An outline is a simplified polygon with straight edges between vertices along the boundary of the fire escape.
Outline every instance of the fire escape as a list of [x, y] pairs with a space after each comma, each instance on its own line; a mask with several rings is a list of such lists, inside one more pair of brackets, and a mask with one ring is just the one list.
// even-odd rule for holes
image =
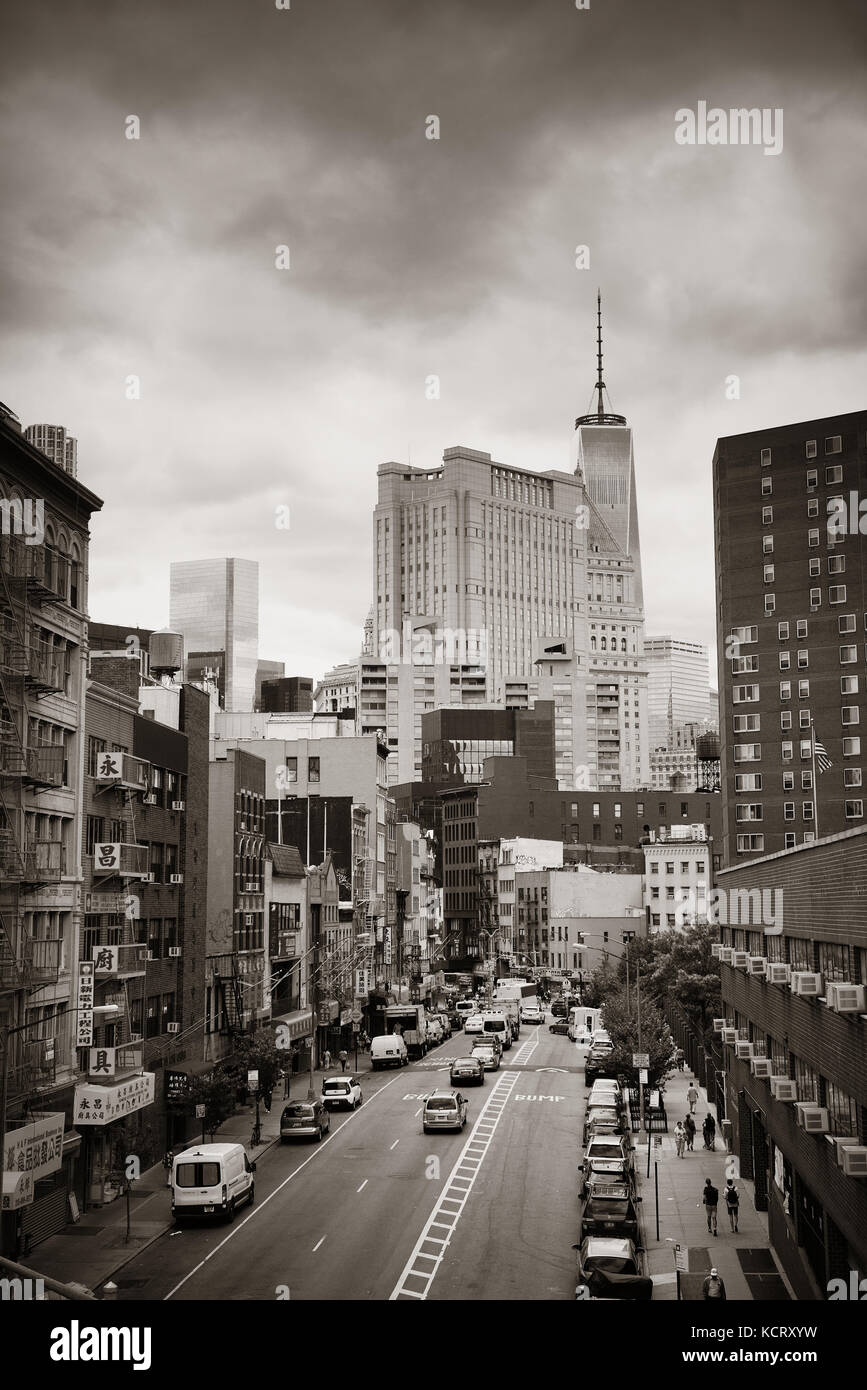
[[[38, 794], [64, 784], [64, 747], [30, 744], [30, 721], [43, 695], [64, 690], [67, 674], [64, 653], [40, 638], [34, 617], [43, 603], [67, 598], [70, 561], [44, 546], [27, 546], [15, 535], [0, 535], [0, 996], [14, 996], [12, 1010], [21, 1010], [31, 992], [59, 980], [63, 940], [34, 937], [27, 917], [32, 897], [46, 884], [59, 882], [65, 870], [62, 842], [37, 838], [28, 822], [39, 813]], [[13, 1048], [9, 1079], [9, 1101], [55, 1080], [55, 1038], [23, 1035]]]

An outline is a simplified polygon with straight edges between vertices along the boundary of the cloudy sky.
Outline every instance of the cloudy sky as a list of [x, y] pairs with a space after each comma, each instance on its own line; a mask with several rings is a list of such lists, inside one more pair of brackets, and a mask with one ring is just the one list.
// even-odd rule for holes
[[[864, 406], [867, 354], [865, 7], [862, 0], [594, 0], [582, 11], [570, 0], [290, 0], [149, 0], [149, 4], [10, 1], [0, 93], [2, 300], [0, 396], [27, 423], [63, 423], [79, 440], [79, 477], [106, 501], [92, 528], [90, 607], [94, 619], [156, 627], [167, 623], [169, 560], [230, 554], [261, 562], [261, 654], [311, 676], [356, 653], [370, 597], [371, 520], [378, 463], [393, 459], [433, 467], [446, 447], [463, 443], [520, 468], [575, 470], [574, 416], [588, 408], [594, 377], [595, 287], [603, 290], [609, 398], [634, 426], [648, 632], [714, 640], [711, 458], [717, 436]], [[758, 146], [681, 146], [674, 141], [676, 110], [710, 106], [783, 108], [783, 153], [770, 157]], [[575, 269], [575, 246], [590, 246], [590, 270]], [[426, 399], [425, 379], [440, 376], [440, 400]], [[439, 116], [440, 140], [425, 139], [427, 116]], [[277, 246], [289, 245], [289, 270], [274, 267]], [[129, 115], [140, 118], [140, 140], [124, 138]], [[140, 377], [140, 400], [127, 400], [125, 381]], [[290, 507], [290, 529], [274, 526], [279, 506]], [[726, 378], [739, 377], [740, 399], [727, 399]]]

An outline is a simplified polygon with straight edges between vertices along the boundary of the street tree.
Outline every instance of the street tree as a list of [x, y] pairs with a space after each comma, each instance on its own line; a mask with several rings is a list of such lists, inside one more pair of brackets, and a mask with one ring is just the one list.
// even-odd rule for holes
[[642, 997], [640, 1043], [636, 994], [633, 989], [628, 1004], [625, 989], [608, 997], [602, 1006], [602, 1020], [614, 1046], [614, 1051], [608, 1059], [617, 1072], [626, 1074], [635, 1085], [638, 1081], [638, 1071], [632, 1065], [633, 1054], [639, 1052], [649, 1054], [648, 1081], [651, 1086], [658, 1085], [664, 1078], [670, 1066], [673, 1049], [673, 1039], [668, 1025], [660, 1010], [650, 998]]
[[212, 1139], [222, 1123], [234, 1113], [236, 1085], [232, 1078], [219, 1068], [212, 1072], [199, 1075], [191, 1079], [188, 1098], [191, 1105], [203, 1104], [205, 1108], [203, 1126], [205, 1131]]

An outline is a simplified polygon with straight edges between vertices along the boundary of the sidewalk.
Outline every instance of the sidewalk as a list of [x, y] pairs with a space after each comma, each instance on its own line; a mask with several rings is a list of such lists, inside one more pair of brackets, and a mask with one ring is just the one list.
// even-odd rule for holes
[[[105, 1282], [123, 1280], [122, 1268], [172, 1227], [170, 1191], [162, 1162], [144, 1172], [132, 1186], [130, 1197], [130, 1238], [126, 1239], [127, 1209], [125, 1196], [121, 1196], [106, 1206], [86, 1212], [77, 1223], [69, 1223], [62, 1232], [40, 1243], [20, 1262], [36, 1272], [61, 1281], [81, 1283], [101, 1297]], [[208, 1142], [235, 1142], [243, 1144], [251, 1160], [257, 1161], [279, 1141], [280, 1119], [285, 1102], [282, 1085], [274, 1090], [270, 1114], [260, 1103], [261, 1144], [254, 1150], [250, 1145], [256, 1105], [240, 1106]], [[291, 1077], [290, 1100], [306, 1100], [310, 1075], [305, 1072]], [[370, 1056], [359, 1052], [359, 1071], [353, 1070], [354, 1050], [347, 1064], [347, 1074], [356, 1074], [363, 1082], [370, 1074]], [[321, 1094], [322, 1078], [342, 1075], [339, 1062], [328, 1070], [314, 1073], [316, 1095]], [[184, 1147], [195, 1147], [202, 1139], [192, 1137]]]
[[[702, 1124], [709, 1111], [717, 1121], [704, 1089], [695, 1082], [700, 1096], [695, 1112], [696, 1132], [693, 1152], [686, 1150], [682, 1159], [677, 1157], [673, 1132], [675, 1124], [689, 1112], [687, 1092], [694, 1079], [688, 1070], [672, 1073], [666, 1083], [665, 1098], [669, 1133], [651, 1137], [650, 1178], [647, 1177], [647, 1146], [643, 1138], [635, 1153], [635, 1168], [638, 1175], [647, 1272], [654, 1280], [653, 1300], [673, 1300], [677, 1298], [674, 1252], [676, 1242], [689, 1253], [689, 1273], [681, 1273], [681, 1299], [702, 1300], [702, 1283], [713, 1266], [724, 1280], [728, 1300], [786, 1300], [794, 1296], [781, 1276], [769, 1246], [767, 1216], [754, 1208], [754, 1183], [738, 1176], [734, 1179], [740, 1195], [737, 1234], [733, 1233], [722, 1196], [728, 1176], [735, 1176], [727, 1161], [736, 1157], [726, 1153], [718, 1120], [714, 1152], [703, 1148]], [[706, 1212], [700, 1198], [707, 1177], [720, 1192], [717, 1238], [708, 1232]], [[657, 1166], [660, 1239], [656, 1240], [656, 1208], [654, 1162]], [[661, 1148], [652, 1142], [661, 1137]]]

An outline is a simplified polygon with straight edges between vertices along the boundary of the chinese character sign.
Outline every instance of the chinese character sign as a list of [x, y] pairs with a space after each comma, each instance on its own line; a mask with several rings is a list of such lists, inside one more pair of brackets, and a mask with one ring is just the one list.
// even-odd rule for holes
[[63, 1112], [51, 1112], [20, 1128], [6, 1132], [3, 1170], [7, 1173], [30, 1173], [35, 1181], [60, 1169], [65, 1119]]
[[96, 974], [106, 974], [113, 975], [117, 974], [118, 966], [119, 946], [100, 946], [93, 948], [92, 955]]
[[88, 1070], [90, 1075], [115, 1076], [115, 1048], [91, 1048], [89, 1056], [89, 1066]]
[[78, 1008], [76, 1014], [76, 1047], [91, 1047], [93, 1039], [94, 972], [94, 962], [80, 961], [79, 966], [78, 991]]
[[120, 872], [120, 843], [106, 843], [100, 842], [94, 844], [94, 873], [107, 874]]
[[122, 771], [122, 756], [120, 752], [104, 752], [99, 755], [97, 777], [102, 781], [120, 779]]
[[74, 1125], [104, 1126], [125, 1115], [153, 1103], [155, 1094], [154, 1073], [146, 1073], [111, 1086], [92, 1085], [88, 1084], [76, 1086], [74, 1098]]

